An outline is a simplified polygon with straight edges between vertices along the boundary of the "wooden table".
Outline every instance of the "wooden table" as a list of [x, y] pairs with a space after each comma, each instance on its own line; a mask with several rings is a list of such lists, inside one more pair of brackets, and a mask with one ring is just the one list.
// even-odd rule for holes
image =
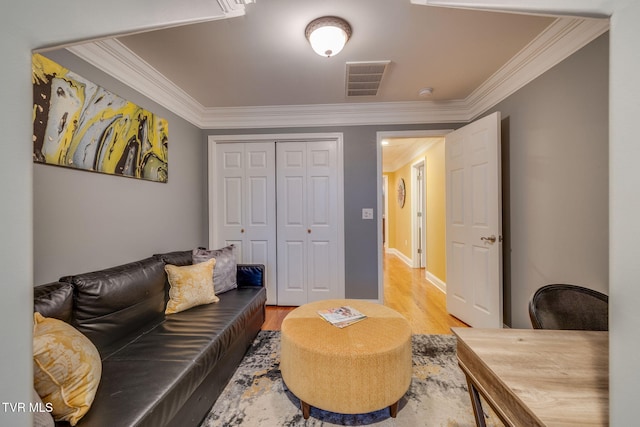
[[608, 332], [494, 329], [451, 328], [458, 339], [457, 352], [459, 364], [466, 376], [478, 427], [485, 425], [480, 399], [480, 394], [507, 426], [608, 426], [609, 404], [608, 393], [609, 373], [608, 368]]

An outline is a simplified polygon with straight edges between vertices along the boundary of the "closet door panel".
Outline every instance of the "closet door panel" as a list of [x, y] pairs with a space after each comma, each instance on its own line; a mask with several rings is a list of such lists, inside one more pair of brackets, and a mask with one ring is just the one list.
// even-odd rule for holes
[[247, 142], [242, 143], [216, 144], [216, 155], [217, 194], [219, 199], [216, 206], [217, 216], [217, 242], [211, 246], [220, 247], [224, 245], [234, 244], [237, 263], [257, 263], [265, 265], [265, 281], [267, 289], [267, 304], [277, 304], [276, 273], [276, 215], [275, 206], [276, 202], [275, 181], [275, 142]]
[[330, 200], [331, 196], [330, 180], [325, 176], [315, 176], [310, 178], [310, 193], [309, 202], [311, 205], [309, 211], [309, 226], [326, 226], [330, 225], [331, 219], [331, 204]]
[[265, 273], [267, 290], [267, 304], [277, 304], [276, 247], [276, 199], [275, 176], [275, 143], [256, 142], [254, 143], [245, 143], [245, 173], [244, 212], [244, 245], [243, 262], [264, 264], [266, 269]]
[[277, 201], [278, 281], [278, 300], [281, 305], [300, 305], [306, 303], [306, 251], [307, 232], [305, 203], [306, 195], [306, 153], [304, 144], [290, 142], [278, 143], [276, 144], [277, 182]]
[[279, 242], [278, 257], [278, 300], [280, 305], [300, 305], [306, 303], [306, 287], [305, 242], [300, 240], [289, 240], [285, 242]]
[[303, 200], [305, 196], [304, 192], [305, 180], [303, 176], [284, 176], [283, 190], [279, 200], [279, 213], [285, 215], [280, 222], [281, 226], [288, 228], [296, 228], [305, 226], [305, 213]]
[[269, 265], [270, 261], [269, 241], [261, 240], [252, 240], [248, 248], [249, 254], [244, 256], [248, 263], [255, 264], [260, 264]]
[[331, 298], [332, 283], [333, 277], [332, 270], [336, 270], [332, 267], [331, 242], [325, 241], [312, 240], [309, 245], [310, 254], [309, 275], [309, 301]]
[[[276, 144], [277, 160], [278, 203], [277, 207], [278, 225], [277, 232], [279, 265], [278, 296], [288, 294], [285, 300], [293, 302], [297, 305], [321, 299], [342, 297], [337, 270], [338, 260], [337, 187], [337, 141], [324, 141], [286, 142]], [[294, 247], [300, 252], [292, 256]], [[280, 258], [286, 253], [285, 260]]]
[[269, 203], [273, 203], [273, 200], [269, 200], [268, 182], [268, 178], [263, 176], [264, 177], [251, 177], [248, 184], [249, 196], [247, 199], [248, 205], [248, 226], [269, 226]]
[[243, 220], [243, 201], [242, 194], [243, 192], [242, 177], [225, 177], [223, 180], [223, 192], [222, 192], [224, 211], [223, 219], [225, 227], [236, 226], [242, 226]]
[[216, 167], [218, 175], [218, 197], [222, 200], [219, 200], [217, 205], [218, 219], [218, 234], [220, 239], [225, 245], [229, 242], [234, 241], [238, 242], [242, 240], [240, 235], [240, 231], [243, 227], [244, 215], [243, 211], [244, 207], [244, 200], [243, 196], [244, 186], [244, 147], [241, 145], [227, 144], [217, 146]]
[[308, 279], [308, 300], [313, 301], [330, 298], [339, 298], [343, 296], [340, 292], [338, 270], [334, 266], [339, 265], [338, 252], [338, 210], [337, 199], [338, 195], [337, 182], [337, 141], [329, 140], [327, 141], [316, 141], [309, 144], [308, 149], [308, 171], [309, 181], [308, 185], [309, 197], [308, 202], [309, 210], [308, 221], [311, 232], [309, 236], [311, 242], [309, 260], [311, 266]]

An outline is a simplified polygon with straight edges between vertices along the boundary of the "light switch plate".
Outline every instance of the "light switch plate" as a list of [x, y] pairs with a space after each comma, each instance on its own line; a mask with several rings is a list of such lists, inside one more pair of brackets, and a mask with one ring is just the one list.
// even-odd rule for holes
[[362, 211], [362, 219], [373, 219], [373, 208], [363, 208]]

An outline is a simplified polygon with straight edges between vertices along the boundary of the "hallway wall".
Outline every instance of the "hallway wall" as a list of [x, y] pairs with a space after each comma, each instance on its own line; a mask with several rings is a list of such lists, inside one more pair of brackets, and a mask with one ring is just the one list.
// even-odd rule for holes
[[[388, 208], [389, 212], [388, 224], [389, 228], [389, 240], [388, 247], [397, 251], [405, 257], [410, 259], [412, 257], [411, 250], [412, 241], [411, 230], [411, 209], [412, 204], [411, 195], [411, 164], [407, 163], [399, 169], [391, 173], [387, 174], [389, 182], [389, 204]], [[398, 200], [398, 187], [401, 180], [404, 180], [405, 186], [405, 203], [403, 207], [400, 206]]]
[[446, 178], [445, 159], [445, 145], [444, 140], [433, 145], [426, 154], [426, 167], [425, 171], [426, 179], [426, 221], [427, 237], [426, 241], [427, 259], [427, 271], [441, 281], [446, 284], [446, 191], [445, 182]]
[[504, 322], [514, 328], [529, 328], [528, 303], [537, 288], [552, 283], [569, 283], [585, 286], [609, 295], [609, 160], [608, 57], [609, 35], [605, 34], [530, 83], [487, 112], [501, 111], [501, 125], [503, 204]]
[[[421, 160], [425, 161], [426, 230], [427, 236], [426, 240], [427, 272], [446, 285], [446, 252], [445, 229], [446, 225], [445, 194], [444, 140], [432, 144], [424, 153], [417, 156], [395, 171], [385, 174], [388, 178], [388, 217], [389, 237], [388, 248], [393, 251], [408, 259], [412, 258], [412, 215], [412, 180], [411, 175], [412, 165]], [[406, 199], [404, 207], [398, 206], [397, 191], [400, 179], [404, 179], [406, 190]]]

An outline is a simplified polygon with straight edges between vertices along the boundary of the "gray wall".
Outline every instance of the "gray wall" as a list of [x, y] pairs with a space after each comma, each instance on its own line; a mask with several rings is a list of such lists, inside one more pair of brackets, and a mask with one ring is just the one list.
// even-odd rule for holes
[[[608, 33], [579, 51], [502, 102], [489, 112], [502, 111], [503, 174], [504, 298], [505, 323], [511, 327], [531, 328], [526, 305], [536, 288], [548, 283], [576, 283], [608, 293]], [[347, 298], [377, 299], [377, 237], [376, 222], [361, 220], [361, 208], [376, 206], [377, 188], [376, 132], [424, 129], [455, 129], [461, 125], [443, 124], [439, 125], [368, 126], [300, 128], [207, 130], [207, 135], [319, 132], [342, 132], [344, 136], [345, 276]]]
[[514, 328], [529, 328], [528, 301], [537, 288], [550, 283], [569, 283], [582, 285], [608, 294], [609, 233], [608, 200], [609, 195], [608, 120], [608, 51], [609, 35], [605, 34], [523, 88], [491, 110], [501, 112], [502, 130], [504, 202], [503, 210], [505, 285], [505, 322]]
[[[0, 50], [3, 60], [3, 83], [0, 87], [0, 127], [2, 131], [0, 165], [0, 266], [2, 273], [0, 308], [0, 335], [3, 339], [0, 356], [0, 402], [30, 402], [33, 388], [32, 358], [33, 302], [33, 266], [37, 263], [34, 258], [33, 225], [33, 176], [32, 143], [33, 125], [32, 112], [31, 53], [33, 49], [63, 44], [94, 37], [117, 34], [162, 26], [179, 25], [220, 15], [220, 6], [215, 2], [190, 2], [189, 7], [172, 0], [155, 0], [95, 2], [85, 8], [75, 8], [70, 21], [69, 10], [77, 4], [64, 0], [55, 4], [47, 2], [3, 2], [0, 23], [4, 37], [0, 37]], [[3, 425], [18, 427], [33, 426], [33, 416], [28, 411], [4, 411], [0, 415]]]
[[460, 127], [454, 124], [445, 125], [361, 126], [301, 128], [245, 129], [211, 130], [205, 131], [209, 135], [257, 134], [312, 133], [343, 132], [344, 188], [344, 204], [345, 216], [344, 221], [345, 237], [345, 292], [347, 298], [362, 299], [378, 299], [378, 293], [378, 239], [377, 221], [362, 220], [362, 208], [374, 208], [376, 220], [379, 212], [375, 212], [377, 205], [377, 132], [384, 131], [447, 129]]
[[63, 275], [92, 271], [144, 258], [159, 252], [192, 248], [207, 243], [206, 206], [206, 147], [203, 143], [201, 130], [66, 51], [62, 50], [44, 54], [56, 62], [128, 100], [142, 106], [168, 120], [169, 124], [169, 178], [166, 184], [39, 164], [34, 164], [34, 283], [36, 285], [56, 280]]
[[[3, 273], [2, 298], [0, 302], [0, 332], [4, 344], [0, 350], [0, 399], [7, 402], [27, 402], [31, 395], [32, 385], [31, 359], [32, 299], [33, 232], [31, 136], [32, 130], [31, 108], [30, 53], [33, 48], [73, 41], [89, 37], [188, 21], [189, 17], [203, 18], [203, 11], [212, 3], [191, 4], [189, 8], [172, 1], [148, 1], [96, 3], [89, 8], [77, 9], [73, 25], [47, 25], [51, 22], [65, 22], [68, 9], [57, 2], [11, 2], [0, 15], [0, 23], [8, 37], [0, 38], [0, 50], [3, 54], [3, 69], [4, 83], [0, 88], [0, 125], [3, 130], [3, 155], [0, 159], [0, 192], [3, 202], [0, 212], [0, 269]], [[637, 54], [640, 37], [640, 4], [622, 0], [585, 4], [569, 0], [546, 2], [521, 0], [510, 4], [515, 7], [579, 15], [584, 12], [612, 17], [611, 64], [611, 106], [610, 177], [611, 198], [609, 202], [611, 217], [611, 322], [611, 425], [633, 425], [640, 415], [636, 395], [640, 372], [637, 368], [637, 355], [640, 349], [636, 333], [640, 325], [640, 287], [636, 285], [639, 272], [637, 241], [640, 229], [637, 219], [640, 214], [639, 186], [630, 184], [640, 181], [640, 170], [637, 166], [640, 150], [636, 135], [640, 106], [637, 101], [640, 96], [640, 58]], [[1, 418], [5, 424], [20, 427], [32, 426], [32, 416], [27, 413], [4, 413]], [[126, 15], [119, 12], [125, 6], [134, 10]], [[478, 7], [486, 6], [489, 2], [478, 2]], [[101, 20], [90, 19], [100, 15]], [[157, 13], [147, 13], [151, 8]]]
[[[543, 284], [555, 282], [579, 283], [602, 291], [608, 292], [608, 127], [607, 88], [608, 38], [606, 34], [496, 106], [503, 118], [505, 323], [514, 327], [529, 327], [526, 305], [532, 293]], [[206, 140], [198, 129], [65, 51], [57, 51], [47, 55], [65, 66], [124, 97], [169, 119], [170, 138], [169, 151], [170, 170], [168, 185], [36, 164], [34, 168], [34, 284], [55, 280], [61, 275], [98, 269], [145, 257], [156, 252], [206, 245], [207, 228], [206, 195]], [[361, 208], [377, 206], [376, 131], [455, 128], [460, 125], [437, 125], [367, 126], [267, 129], [206, 130], [205, 135], [222, 134], [343, 132], [344, 136], [344, 168], [346, 297], [377, 299], [377, 222], [361, 220]]]

